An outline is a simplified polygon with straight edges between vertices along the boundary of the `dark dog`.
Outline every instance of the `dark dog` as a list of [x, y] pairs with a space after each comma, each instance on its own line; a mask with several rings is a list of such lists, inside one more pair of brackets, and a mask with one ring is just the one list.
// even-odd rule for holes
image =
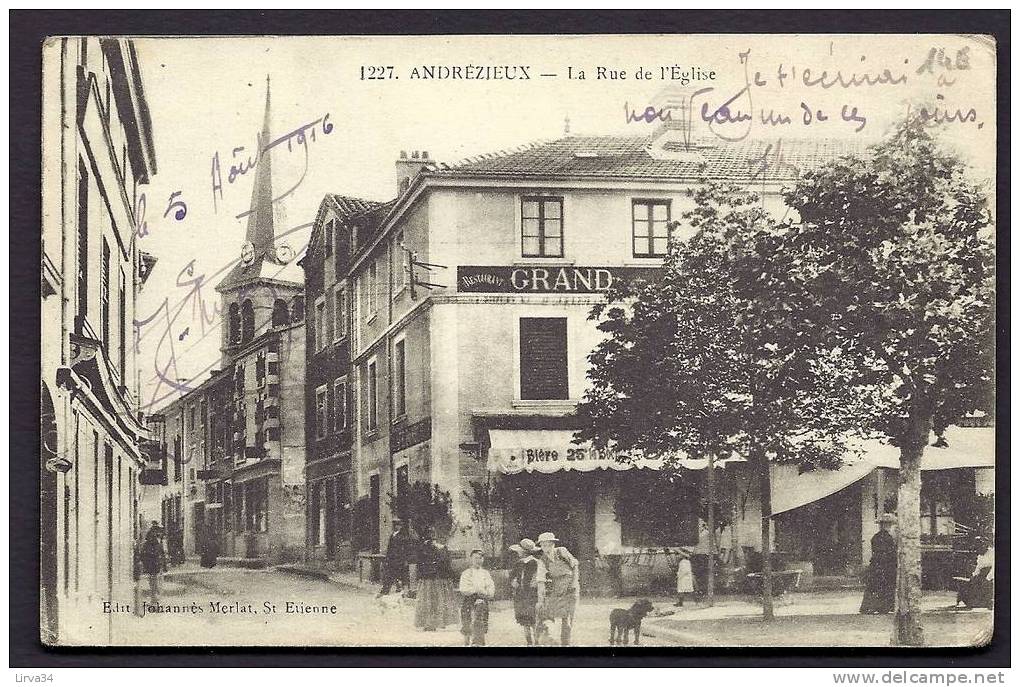
[[641, 625], [643, 618], [653, 610], [653, 604], [646, 599], [641, 599], [632, 605], [630, 609], [617, 608], [612, 610], [609, 617], [610, 629], [609, 645], [627, 645], [629, 641], [630, 630], [634, 630], [634, 645], [640, 645]]

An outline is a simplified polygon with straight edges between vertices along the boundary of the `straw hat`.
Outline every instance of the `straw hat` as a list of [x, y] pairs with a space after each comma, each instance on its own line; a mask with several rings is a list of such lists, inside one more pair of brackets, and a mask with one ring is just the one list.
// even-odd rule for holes
[[525, 552], [529, 553], [533, 553], [537, 551], [538, 547], [534, 541], [529, 538], [525, 538], [521, 540], [519, 545], [521, 549]]
[[549, 541], [547, 542], [559, 543], [560, 540], [557, 539], [554, 533], [550, 532], [546, 532], [539, 535], [537, 542], [540, 546], [544, 542]]

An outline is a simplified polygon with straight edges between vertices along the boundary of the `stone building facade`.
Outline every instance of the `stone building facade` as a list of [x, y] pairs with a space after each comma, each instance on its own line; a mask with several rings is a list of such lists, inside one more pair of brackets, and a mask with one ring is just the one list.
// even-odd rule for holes
[[48, 39], [43, 50], [43, 149], [48, 152], [43, 161], [42, 276], [41, 457], [41, 640], [48, 644], [94, 643], [96, 634], [112, 637], [114, 618], [102, 612], [102, 602], [131, 589], [134, 542], [140, 531], [138, 519], [139, 477], [145, 465], [141, 443], [148, 435], [139, 413], [137, 373], [132, 330], [136, 297], [155, 261], [139, 249], [135, 237], [135, 202], [156, 171], [156, 158], [144, 86], [134, 46], [131, 40], [90, 37]]

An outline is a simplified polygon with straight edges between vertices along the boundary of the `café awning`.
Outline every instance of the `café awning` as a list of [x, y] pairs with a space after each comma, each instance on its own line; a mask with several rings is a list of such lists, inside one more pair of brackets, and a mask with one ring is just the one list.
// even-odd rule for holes
[[[625, 470], [636, 468], [659, 470], [663, 465], [664, 459], [633, 455], [619, 454], [611, 450], [596, 449], [589, 443], [573, 444], [574, 430], [520, 429], [489, 429], [490, 444], [488, 463], [489, 471], [510, 474], [525, 472], [551, 473], [561, 471], [576, 471], [585, 472], [598, 469]], [[676, 464], [688, 470], [703, 470], [708, 466], [708, 460], [683, 457], [679, 457]], [[744, 458], [735, 457], [715, 462], [715, 467], [720, 468], [731, 462], [743, 462]]]
[[574, 430], [489, 429], [488, 471], [506, 474], [516, 474], [522, 472], [552, 473], [562, 471], [625, 470], [636, 468], [659, 469], [662, 464], [662, 460], [626, 456], [610, 450], [595, 449], [590, 443], [577, 444], [573, 443]]
[[[995, 438], [994, 427], [964, 427], [952, 426], [945, 431], [944, 438], [947, 445], [943, 447], [935, 446], [936, 436], [932, 434], [921, 461], [921, 470], [925, 471], [967, 468], [995, 468]], [[864, 456], [867, 461], [878, 467], [899, 469], [900, 448], [878, 440], [873, 440], [864, 443]]]
[[[900, 449], [883, 441], [871, 440], [860, 445], [864, 451], [835, 470], [818, 469], [801, 473], [795, 465], [773, 465], [771, 470], [773, 513], [777, 514], [803, 506], [831, 495], [866, 477], [877, 468], [898, 469]], [[936, 437], [932, 435], [922, 457], [921, 471], [929, 471], [968, 468], [994, 468], [995, 461], [994, 442], [994, 427], [950, 427], [944, 434], [946, 447], [934, 446]]]
[[772, 465], [770, 471], [772, 498], [772, 511], [774, 515], [798, 508], [831, 495], [855, 483], [868, 475], [877, 467], [869, 462], [861, 460], [851, 464], [845, 464], [837, 470], [817, 469], [801, 473], [796, 465]]

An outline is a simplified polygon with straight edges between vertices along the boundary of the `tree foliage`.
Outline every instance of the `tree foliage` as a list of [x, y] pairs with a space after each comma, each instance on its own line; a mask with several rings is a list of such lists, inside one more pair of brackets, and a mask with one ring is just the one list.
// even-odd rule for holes
[[667, 458], [762, 454], [772, 460], [836, 468], [845, 454], [848, 432], [858, 430], [872, 414], [868, 391], [851, 387], [844, 351], [802, 335], [794, 313], [807, 296], [789, 274], [792, 257], [781, 251], [785, 228], [762, 209], [758, 195], [736, 187], [705, 183], [695, 192], [696, 208], [684, 217], [696, 231], [690, 239], [672, 244], [659, 281], [619, 286], [591, 313], [607, 336], [589, 357], [591, 388], [578, 408], [585, 425], [580, 437]]
[[488, 471], [482, 479], [469, 481], [469, 489], [463, 492], [471, 513], [472, 527], [487, 555], [488, 560], [495, 561], [501, 557], [504, 534], [504, 517], [510, 501], [510, 496], [507, 482]]
[[[847, 452], [850, 436], [866, 431], [878, 400], [865, 388], [854, 388], [844, 350], [823, 340], [804, 336], [798, 323], [799, 311], [811, 296], [791, 275], [794, 258], [783, 249], [787, 228], [764, 210], [756, 194], [734, 186], [705, 182], [694, 192], [695, 208], [683, 217], [695, 231], [688, 240], [671, 244], [660, 279], [655, 282], [623, 285], [609, 292], [607, 302], [594, 307], [592, 317], [607, 336], [589, 357], [591, 387], [577, 410], [585, 425], [579, 438], [660, 457], [674, 467], [681, 456], [726, 458], [735, 454], [747, 458], [760, 475], [763, 509], [763, 542], [769, 542], [769, 462], [790, 462], [819, 467], [837, 467]], [[771, 605], [766, 598], [765, 616], [771, 616]]]
[[395, 495], [390, 494], [390, 507], [392, 514], [405, 522], [413, 533], [421, 539], [432, 538], [444, 541], [452, 535], [455, 525], [451, 495], [436, 485], [422, 481], [417, 481], [406, 486]]
[[946, 427], [971, 411], [991, 411], [994, 400], [995, 251], [992, 218], [984, 190], [968, 178], [966, 167], [959, 157], [945, 150], [922, 121], [907, 121], [863, 158], [844, 158], [805, 176], [786, 196], [786, 203], [800, 214], [801, 223], [789, 227], [784, 250], [798, 257], [792, 277], [811, 295], [805, 303], [803, 330], [811, 338], [831, 340], [851, 354], [853, 378], [882, 395], [878, 424], [890, 442], [901, 449], [898, 498], [899, 534], [895, 643], [921, 645], [919, 518], [920, 462], [932, 431], [941, 436]]

